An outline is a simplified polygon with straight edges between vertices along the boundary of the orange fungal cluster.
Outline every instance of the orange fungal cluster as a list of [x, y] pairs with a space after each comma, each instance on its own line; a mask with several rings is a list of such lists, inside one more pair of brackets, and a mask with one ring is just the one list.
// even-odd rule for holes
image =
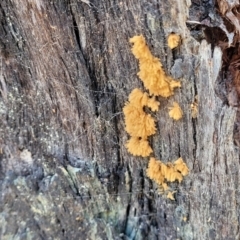
[[152, 149], [149, 144], [147, 140], [148, 136], [155, 134], [156, 130], [154, 118], [150, 114], [146, 114], [143, 109], [145, 106], [150, 108], [153, 111], [157, 111], [159, 107], [159, 102], [155, 100], [155, 97], [150, 98], [147, 93], [143, 93], [141, 90], [136, 88], [131, 93], [129, 96], [129, 100], [123, 109], [123, 114], [124, 112], [125, 118], [126, 130], [131, 137], [127, 142], [126, 146], [129, 152], [135, 156], [141, 156], [145, 157], [150, 155], [152, 153]]
[[181, 182], [183, 178], [183, 176], [186, 176], [189, 172], [189, 170], [182, 158], [177, 159], [174, 163], [169, 163], [165, 164], [158, 160], [152, 157], [149, 162], [147, 170], [147, 176], [154, 181], [161, 187], [165, 190], [169, 189], [166, 182], [172, 182], [176, 181]]
[[139, 60], [139, 66], [140, 70], [138, 73], [139, 78], [143, 81], [145, 88], [148, 89], [150, 94], [152, 95], [166, 97], [173, 95], [174, 88], [181, 86], [181, 83], [173, 80], [170, 76], [167, 76], [162, 67], [162, 65], [158, 58], [154, 57], [151, 53], [149, 49], [143, 36], [142, 35], [138, 36], [135, 36], [130, 39], [130, 43], [133, 43], [132, 52], [135, 57]]
[[[128, 100], [123, 109], [125, 121], [125, 129], [131, 138], [127, 141], [126, 146], [128, 152], [135, 156], [148, 157], [153, 151], [148, 141], [148, 137], [156, 133], [156, 127], [154, 118], [150, 114], [145, 112], [145, 107], [149, 108], [153, 112], [158, 110], [160, 103], [154, 98], [158, 96], [167, 97], [173, 95], [175, 87], [181, 87], [181, 83], [173, 79], [164, 72], [162, 65], [158, 58], [153, 56], [150, 51], [143, 36], [135, 36], [130, 39], [130, 42], [133, 43], [132, 50], [133, 55], [139, 60], [139, 66], [140, 70], [138, 74], [149, 94], [137, 88], [133, 89], [129, 96]], [[173, 163], [169, 163], [165, 164], [151, 156], [147, 170], [147, 176], [154, 181], [164, 190], [168, 190], [167, 182], [171, 182], [175, 181], [182, 182], [183, 176], [187, 175], [189, 171], [181, 157]], [[169, 108], [169, 116], [175, 120], [178, 120], [182, 118], [183, 113], [178, 103], [174, 102], [172, 107]], [[180, 42], [180, 36], [176, 35], [170, 35], [168, 39], [168, 44], [170, 48], [176, 47]], [[174, 200], [173, 193], [169, 191], [167, 197], [170, 199]]]

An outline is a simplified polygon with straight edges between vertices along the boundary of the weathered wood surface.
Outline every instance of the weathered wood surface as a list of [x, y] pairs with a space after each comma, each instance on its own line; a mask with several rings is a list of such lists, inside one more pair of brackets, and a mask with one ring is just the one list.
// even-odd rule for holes
[[[93, 1], [88, 6], [87, 1], [68, 0], [28, 0], [24, 1], [12, 0], [2, 0], [0, 4], [0, 84], [1, 88], [0, 107], [0, 197], [0, 239], [239, 239], [239, 183], [239, 149], [234, 145], [233, 138], [234, 123], [237, 109], [228, 105], [221, 96], [227, 94], [223, 76], [218, 77], [222, 61], [222, 51], [203, 40], [199, 42], [192, 37], [186, 23], [191, 5], [190, 1], [131, 0], [121, 1]], [[190, 168], [190, 173], [181, 184], [172, 184], [175, 194], [176, 201], [171, 201], [158, 192], [157, 186], [146, 177], [147, 159], [133, 157], [127, 153], [124, 144], [128, 137], [124, 129], [122, 108], [132, 89], [143, 86], [137, 77], [138, 65], [130, 50], [129, 38], [138, 34], [144, 34], [153, 54], [161, 59], [166, 72], [182, 81], [182, 88], [177, 90], [175, 95], [168, 99], [161, 99], [161, 109], [156, 115], [158, 134], [151, 138], [155, 156], [165, 162], [174, 160], [181, 156]], [[181, 121], [175, 122], [169, 119], [167, 111], [173, 100], [178, 101], [184, 110], [184, 116]], [[172, 51], [166, 45], [167, 34], [175, 32], [182, 36], [182, 44], [179, 49]], [[191, 119], [190, 105], [197, 94], [199, 99], [199, 115], [197, 119]], [[204, 11], [204, 6], [200, 6], [195, 13]], [[215, 7], [209, 2], [209, 11]]]

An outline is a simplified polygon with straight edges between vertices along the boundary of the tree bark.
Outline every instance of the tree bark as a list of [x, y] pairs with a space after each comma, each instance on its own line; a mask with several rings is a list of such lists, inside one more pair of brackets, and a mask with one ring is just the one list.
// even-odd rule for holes
[[[0, 239], [190, 239], [239, 239], [239, 216], [240, 210], [239, 149], [234, 142], [233, 134], [238, 137], [238, 107], [229, 103], [230, 93], [226, 76], [230, 71], [222, 68], [222, 58], [223, 52], [216, 42], [209, 42], [209, 31], [205, 31], [205, 36], [196, 37], [196, 28], [188, 28], [186, 24], [187, 20], [196, 21], [208, 20], [210, 15], [221, 20], [212, 2], [202, 3], [186, 1], [134, 0], [117, 1], [39, 0], [1, 0], [0, 5], [0, 145]], [[137, 76], [138, 63], [131, 52], [130, 37], [143, 34], [153, 55], [159, 57], [167, 74], [181, 81], [182, 87], [175, 91], [175, 95], [167, 99], [159, 98], [161, 104], [160, 109], [155, 115], [158, 132], [151, 139], [155, 157], [165, 162], [172, 161], [182, 157], [191, 171], [181, 184], [175, 183], [169, 184], [175, 191], [175, 201], [167, 199], [165, 195], [160, 193], [157, 185], [146, 176], [146, 169], [149, 158], [134, 157], [129, 154], [124, 146], [128, 138], [125, 128], [122, 110], [130, 92], [137, 87], [143, 89], [143, 85]], [[185, 115], [181, 121], [172, 121], [168, 115], [168, 109], [174, 101], [178, 101]], [[173, 32], [180, 34], [182, 41], [181, 46], [173, 51], [167, 47], [167, 36]], [[192, 118], [190, 105], [198, 95], [198, 118]], [[207, 30], [211, 30], [221, 24], [216, 22], [214, 26], [207, 26]], [[239, 142], [236, 136], [235, 143]]]

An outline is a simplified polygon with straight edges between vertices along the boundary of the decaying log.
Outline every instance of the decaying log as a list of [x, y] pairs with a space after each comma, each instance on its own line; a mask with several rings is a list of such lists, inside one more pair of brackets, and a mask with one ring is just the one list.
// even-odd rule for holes
[[[221, 25], [226, 22], [211, 1], [192, 1], [128, 0], [124, 1], [32, 0], [1, 0], [0, 5], [0, 192], [0, 239], [195, 239], [239, 239], [240, 194], [239, 189], [239, 118], [237, 90], [233, 83], [233, 75], [229, 66], [234, 54], [229, 52], [229, 43], [237, 33], [236, 29]], [[156, 158], [166, 162], [182, 157], [191, 171], [181, 184], [171, 182], [170, 187], [175, 191], [175, 201], [169, 199], [159, 191], [158, 186], [146, 177], [147, 158], [133, 157], [126, 151], [125, 144], [129, 136], [125, 133], [122, 109], [132, 89], [136, 87], [144, 88], [137, 76], [138, 63], [130, 51], [129, 37], [141, 34], [145, 37], [152, 53], [160, 59], [167, 74], [181, 81], [182, 87], [176, 90], [175, 95], [167, 99], [159, 97], [161, 108], [155, 115], [158, 131], [150, 140]], [[177, 122], [169, 118], [167, 110], [177, 100], [184, 113], [183, 118]], [[182, 41], [180, 47], [172, 50], [167, 47], [167, 36], [173, 32], [179, 34]], [[191, 106], [197, 97], [198, 116], [192, 117]], [[224, 37], [218, 40], [223, 31]]]

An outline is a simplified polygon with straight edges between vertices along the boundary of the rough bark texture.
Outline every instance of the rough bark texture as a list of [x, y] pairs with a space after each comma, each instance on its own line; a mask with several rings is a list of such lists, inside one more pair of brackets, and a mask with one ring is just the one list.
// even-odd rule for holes
[[[219, 74], [222, 70], [222, 52], [220, 48], [202, 38], [209, 38], [209, 31], [199, 37], [199, 29], [188, 29], [186, 23], [190, 14], [191, 20], [201, 21], [211, 15], [220, 20], [212, 1], [193, 1], [192, 6], [190, 1], [130, 0], [119, 1], [109, 0], [82, 1], [72, 0], [25, 0], [1, 0], [0, 5], [0, 91], [0, 239], [188, 239], [239, 239], [240, 194], [239, 189], [239, 149], [234, 145], [233, 136], [234, 129], [238, 129], [235, 121], [237, 108], [229, 104], [226, 74]], [[181, 184], [174, 183], [170, 185], [176, 192], [174, 202], [158, 192], [158, 187], [146, 177], [147, 158], [134, 157], [127, 153], [124, 144], [128, 137], [124, 129], [122, 108], [132, 89], [136, 87], [144, 88], [137, 76], [138, 64], [130, 50], [129, 38], [140, 33], [145, 36], [153, 54], [161, 59], [165, 70], [174, 77], [180, 79], [182, 86], [173, 97], [166, 99], [159, 98], [162, 108], [156, 115], [158, 133], [151, 140], [155, 156], [165, 162], [174, 160], [181, 156], [190, 168], [190, 173]], [[181, 121], [175, 122], [168, 117], [168, 108], [174, 100], [180, 103], [185, 115]], [[166, 38], [171, 31], [180, 34], [182, 39], [182, 45], [177, 49], [172, 51], [166, 45]], [[190, 105], [198, 94], [199, 112], [198, 118], [192, 119]]]

